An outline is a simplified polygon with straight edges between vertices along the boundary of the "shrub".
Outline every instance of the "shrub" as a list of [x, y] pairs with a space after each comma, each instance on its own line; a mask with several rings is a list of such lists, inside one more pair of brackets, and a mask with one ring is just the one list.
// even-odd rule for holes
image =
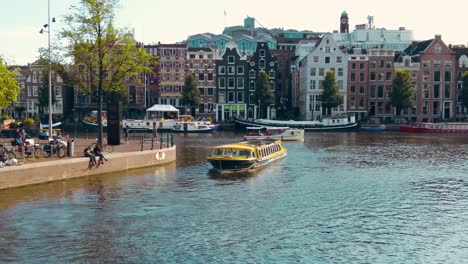
[[35, 123], [34, 119], [30, 118], [26, 118], [22, 123], [22, 126], [31, 126]]
[[11, 116], [7, 114], [3, 114], [0, 118], [0, 121], [3, 122], [5, 120], [12, 119], [12, 117]]
[[19, 123], [17, 122], [13, 122], [11, 123], [10, 124], [10, 129], [18, 128], [19, 127]]

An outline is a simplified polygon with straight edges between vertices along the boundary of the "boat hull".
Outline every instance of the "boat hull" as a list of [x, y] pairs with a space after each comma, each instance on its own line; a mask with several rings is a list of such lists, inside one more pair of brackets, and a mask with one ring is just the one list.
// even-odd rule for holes
[[254, 160], [230, 160], [212, 159], [208, 159], [211, 165], [216, 169], [220, 171], [227, 171], [225, 172], [232, 171], [240, 171], [252, 169], [254, 168], [255, 162]]
[[400, 132], [421, 133], [468, 133], [468, 123], [417, 123], [413, 125], [401, 125], [400, 128]]
[[173, 127], [172, 132], [177, 133], [212, 133], [216, 131], [216, 128], [214, 127], [210, 128], [204, 129], [196, 129], [190, 130], [178, 129], [174, 128]]
[[380, 126], [363, 126], [361, 127], [361, 131], [372, 132], [379, 132], [384, 131], [386, 130], [386, 126], [382, 125]]
[[353, 122], [339, 125], [325, 125], [303, 122], [288, 121], [278, 122], [265, 122], [253, 120], [254, 121], [249, 121], [241, 119], [236, 118], [235, 121], [237, 126], [245, 128], [255, 126], [264, 126], [283, 127], [287, 126], [287, 127], [303, 129], [306, 131], [315, 132], [339, 131], [352, 131], [357, 129], [358, 123]]

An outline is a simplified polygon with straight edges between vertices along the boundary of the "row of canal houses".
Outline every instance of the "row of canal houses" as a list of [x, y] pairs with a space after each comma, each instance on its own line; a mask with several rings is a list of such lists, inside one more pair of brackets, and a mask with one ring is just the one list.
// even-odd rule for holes
[[[404, 110], [400, 115], [409, 121], [438, 121], [465, 117], [467, 111], [461, 106], [461, 74], [468, 70], [468, 47], [451, 47], [443, 42], [440, 35], [426, 41], [414, 41], [410, 30], [403, 28], [392, 30], [374, 27], [372, 17], [368, 18], [368, 24], [357, 25], [353, 31], [349, 32], [349, 18], [347, 12], [342, 12], [339, 22], [339, 32], [328, 33], [255, 27], [255, 19], [247, 16], [243, 26], [226, 27], [222, 34], [203, 33], [190, 36], [182, 44], [144, 44], [145, 51], [159, 60], [150, 74], [141, 75], [141, 82], [127, 81], [128, 97], [124, 112], [125, 118], [141, 118], [147, 108], [155, 104], [171, 104], [199, 118], [209, 117], [219, 122], [229, 121], [235, 116], [258, 117], [258, 102], [254, 101], [255, 82], [261, 70], [268, 74], [276, 98], [268, 112], [268, 117], [307, 120], [319, 119], [324, 113], [319, 100], [322, 82], [328, 70], [334, 71], [340, 92], [344, 99], [344, 104], [334, 109], [332, 114], [353, 113], [361, 118], [370, 117], [383, 121], [392, 119], [396, 113], [389, 100], [389, 93], [392, 88], [392, 79], [398, 69], [407, 70], [412, 76], [416, 91], [417, 104], [412, 108]], [[95, 108], [92, 98], [64, 84], [60, 77], [54, 74], [54, 91], [58, 99], [53, 108], [55, 119], [67, 118], [80, 120]], [[31, 64], [16, 69], [22, 90], [19, 102], [8, 110], [14, 115], [31, 116], [38, 113], [37, 103], [39, 87], [43, 84], [38, 66]], [[185, 109], [181, 102], [185, 76], [193, 73], [198, 81], [202, 100], [200, 105], [191, 109]]]

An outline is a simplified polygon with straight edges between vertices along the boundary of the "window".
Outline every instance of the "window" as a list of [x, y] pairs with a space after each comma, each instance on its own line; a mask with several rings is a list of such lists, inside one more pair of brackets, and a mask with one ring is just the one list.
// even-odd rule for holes
[[208, 81], [213, 81], [213, 75], [214, 74], [210, 73], [208, 75]]
[[319, 62], [319, 57], [317, 56], [313, 56], [313, 62], [315, 63]]
[[388, 81], [392, 79], [392, 72], [386, 72], [386, 76], [385, 79], [386, 80]]
[[452, 61], [449, 60], [445, 60], [444, 65], [445, 68], [451, 68], [452, 66]]
[[218, 69], [218, 74], [224, 75], [226, 73], [225, 70], [225, 66], [219, 66]]
[[439, 60], [434, 60], [434, 67], [440, 67], [441, 63], [441, 61]]
[[343, 68], [338, 68], [338, 76], [343, 76]]
[[325, 53], [330, 53], [331, 52], [331, 48], [329, 47], [325, 47]]
[[274, 70], [270, 70], [269, 74], [269, 78], [272, 79], [276, 78], [275, 77], [275, 71]]
[[195, 54], [190, 54], [189, 57], [191, 59], [195, 59]]
[[343, 80], [339, 80], [337, 81], [338, 89], [341, 90], [343, 89], [343, 84], [344, 84]]
[[204, 79], [204, 74], [203, 73], [199, 73], [198, 80], [200, 81], [204, 81], [205, 77]]
[[242, 103], [244, 100], [244, 92], [242, 91], [240, 92], [238, 92], [237, 95], [237, 102]]
[[440, 71], [434, 71], [434, 82], [440, 82]]
[[379, 85], [378, 88], [378, 98], [383, 98], [384, 96], [384, 87], [381, 85]]
[[351, 93], [355, 93], [356, 89], [356, 86], [350, 86], [350, 91]]
[[226, 96], [224, 91], [220, 92], [219, 93], [219, 103], [226, 103]]
[[340, 56], [336, 57], [336, 63], [342, 63], [342, 58], [343, 57]]
[[220, 88], [225, 88], [225, 78], [223, 77], [219, 78], [218, 79], [218, 83]]
[[54, 88], [54, 92], [56, 97], [61, 97], [62, 93], [61, 92], [61, 87], [57, 86], [55, 87]]
[[319, 76], [324, 76], [324, 68], [319, 68]]
[[364, 98], [360, 98], [359, 101], [359, 107], [360, 109], [364, 108]]
[[265, 69], [265, 59], [260, 59], [259, 62], [259, 68], [261, 69]]
[[423, 87], [423, 98], [428, 99], [429, 99], [429, 86], [428, 84], [424, 84]]
[[451, 72], [449, 71], [445, 71], [445, 80], [446, 82], [450, 82], [451, 80]]
[[260, 57], [265, 57], [265, 50], [261, 49], [259, 52]]
[[374, 86], [370, 86], [370, 92], [369, 90], [370, 96], [370, 98], [375, 98], [376, 87]]
[[435, 50], [434, 48], [435, 53], [439, 53], [440, 55], [441, 51], [441, 47], [439, 43], [438, 42], [435, 46]]
[[449, 84], [445, 84], [444, 94], [444, 98], [446, 99], [450, 99], [451, 97], [451, 85]]
[[371, 61], [369, 65], [370, 65], [370, 68], [376, 68], [376, 62], [375, 61]]
[[228, 102], [234, 102], [235, 98], [234, 97], [235, 93], [233, 91], [229, 91], [231, 92], [228, 92]]
[[425, 101], [427, 102], [423, 102], [423, 114], [426, 115], [428, 114], [429, 108], [429, 102]]
[[255, 78], [255, 74], [256, 75], [254, 70], [253, 69], [249, 71], [249, 77], [253, 79]]
[[228, 88], [232, 89], [233, 88], [235, 87], [235, 78], [231, 77], [229, 77], [228, 80]]
[[440, 98], [440, 86], [439, 84], [435, 84], [433, 88], [434, 88], [433, 91], [433, 98]]
[[237, 80], [237, 86], [238, 88], [242, 88], [243, 90], [244, 86], [244, 78], [242, 77], [238, 77]]
[[356, 74], [357, 73], [353, 72], [351, 74], [351, 82], [355, 82], [356, 80]]
[[242, 66], [237, 66], [237, 74], [239, 75], [243, 75], [244, 73], [244, 67]]
[[255, 82], [251, 81], [249, 84], [249, 89], [250, 91], [254, 91], [255, 89]]
[[310, 76], [316, 76], [316, 68], [311, 68], [310, 71]]
[[33, 86], [33, 96], [38, 96], [38, 87], [37, 86]]
[[326, 56], [328, 57], [325, 57], [325, 63], [328, 64], [330, 63], [330, 57]]
[[357, 68], [357, 64], [356, 63], [352, 63], [351, 66], [352, 69], [356, 69]]
[[203, 87], [199, 87], [200, 95], [203, 96], [205, 95], [205, 88]]
[[228, 66], [228, 75], [234, 75], [235, 71], [234, 73], [235, 67], [233, 66]]
[[228, 56], [228, 64], [234, 64], [235, 62], [235, 57], [233, 56]]
[[316, 81], [314, 80], [310, 80], [310, 89], [315, 89], [313, 90], [317, 89], [316, 85]]
[[212, 96], [214, 94], [213, 91], [214, 91], [213, 87], [208, 87], [207, 90], [207, 94], [208, 96]]
[[359, 65], [359, 69], [362, 69], [360, 70], [364, 69], [364, 63], [360, 63]]
[[364, 86], [360, 86], [359, 88], [359, 92], [360, 94], [364, 94], [365, 90], [365, 87]]
[[365, 80], [365, 76], [363, 72], [360, 72], [359, 76], [360, 75], [359, 79], [360, 77], [359, 81], [361, 82], [364, 82]]
[[204, 57], [204, 55], [203, 54], [199, 54], [198, 58], [201, 59], [205, 58]]

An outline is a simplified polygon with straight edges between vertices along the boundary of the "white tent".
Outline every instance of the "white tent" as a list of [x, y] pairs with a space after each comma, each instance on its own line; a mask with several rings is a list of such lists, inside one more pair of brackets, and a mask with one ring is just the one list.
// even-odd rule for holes
[[179, 110], [171, 105], [166, 105], [156, 104], [146, 110], [148, 112], [179, 112]]

